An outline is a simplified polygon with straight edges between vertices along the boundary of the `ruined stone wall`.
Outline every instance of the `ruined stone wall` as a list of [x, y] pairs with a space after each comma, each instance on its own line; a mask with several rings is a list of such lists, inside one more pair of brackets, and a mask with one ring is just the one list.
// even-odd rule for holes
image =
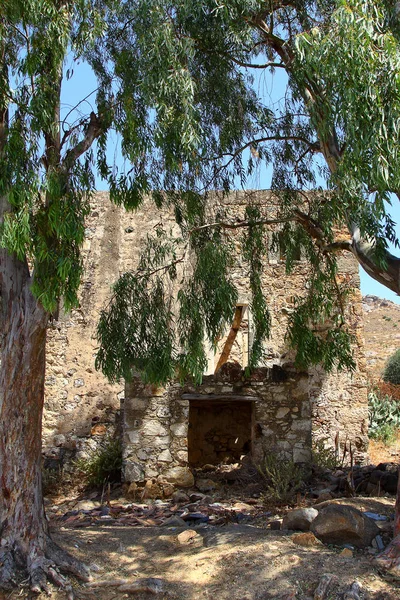
[[[120, 402], [124, 395], [124, 384], [110, 385], [102, 374], [96, 371], [94, 364], [97, 346], [96, 329], [100, 313], [111, 296], [111, 287], [120, 275], [137, 264], [140, 248], [147, 234], [151, 232], [160, 220], [160, 215], [154, 210], [150, 213], [147, 205], [131, 214], [110, 203], [108, 192], [98, 192], [93, 197], [90, 214], [87, 220], [83, 251], [84, 273], [79, 295], [80, 307], [67, 314], [61, 310], [58, 319], [51, 322], [48, 332], [43, 431], [43, 447], [47, 465], [56, 467], [63, 464], [68, 469], [72, 458], [83, 458], [103, 443], [106, 436], [112, 436], [120, 426]], [[174, 224], [171, 215], [164, 215], [164, 222], [171, 221], [171, 228]]]
[[[277, 254], [270, 253], [266, 259], [263, 284], [271, 312], [272, 334], [267, 343], [267, 368], [254, 373], [251, 380], [244, 380], [242, 371], [232, 380], [211, 377], [219, 356], [210, 351], [208, 376], [200, 388], [182, 388], [176, 383], [163, 390], [144, 386], [136, 380], [124, 390], [123, 385], [111, 385], [93, 368], [96, 349], [95, 331], [99, 315], [111, 294], [110, 288], [120, 275], [137, 264], [141, 244], [161, 220], [166, 227], [176, 228], [172, 215], [165, 211], [161, 214], [148, 204], [131, 214], [110, 204], [107, 192], [95, 194], [87, 224], [85, 245], [83, 252], [85, 271], [80, 294], [80, 308], [52, 323], [49, 330], [44, 429], [44, 446], [47, 456], [57, 460], [65, 456], [84, 456], [116, 430], [121, 402], [124, 414], [121, 424], [123, 431], [125, 476], [127, 481], [139, 481], [160, 476], [166, 480], [191, 479], [188, 463], [188, 425], [190, 401], [184, 394], [211, 395], [230, 395], [254, 397], [252, 414], [253, 456], [258, 459], [266, 451], [276, 450], [301, 462], [310, 459], [310, 448], [319, 438], [333, 448], [338, 440], [342, 447], [351, 440], [356, 450], [356, 459], [362, 461], [366, 455], [367, 400], [362, 342], [362, 323], [361, 304], [358, 290], [358, 266], [351, 256], [341, 258], [341, 275], [355, 289], [354, 302], [349, 309], [349, 317], [355, 336], [354, 350], [358, 369], [355, 373], [327, 374], [317, 368], [307, 373], [297, 373], [292, 366], [293, 356], [288, 352], [285, 336], [287, 320], [292, 308], [292, 296], [307, 288], [308, 268], [306, 262], [298, 262], [291, 277], [286, 276], [284, 263]], [[251, 332], [251, 314], [247, 313], [231, 357], [245, 368]], [[248, 277], [239, 259], [232, 270], [239, 289], [239, 303], [250, 303]], [[227, 218], [241, 218], [248, 197], [242, 192], [237, 192], [226, 201]], [[252, 197], [263, 208], [263, 216], [272, 216], [270, 192], [258, 192]], [[277, 377], [276, 367], [282, 367], [281, 376]]]

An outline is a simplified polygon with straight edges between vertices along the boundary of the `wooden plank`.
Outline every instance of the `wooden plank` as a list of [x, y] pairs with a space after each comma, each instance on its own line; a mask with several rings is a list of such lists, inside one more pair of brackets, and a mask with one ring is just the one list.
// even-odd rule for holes
[[249, 396], [234, 394], [227, 394], [229, 393], [221, 394], [204, 394], [184, 393], [181, 398], [186, 400], [207, 401], [234, 401], [253, 402], [257, 400], [258, 398], [254, 396]]
[[228, 359], [239, 330], [241, 322], [243, 318], [246, 309], [246, 305], [238, 305], [236, 308], [232, 325], [223, 349], [215, 369], [215, 375], [222, 366], [226, 363]]

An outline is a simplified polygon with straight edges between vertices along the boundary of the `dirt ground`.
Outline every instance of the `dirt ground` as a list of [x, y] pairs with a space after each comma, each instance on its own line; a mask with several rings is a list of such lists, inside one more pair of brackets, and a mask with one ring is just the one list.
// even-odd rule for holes
[[397, 435], [395, 440], [392, 444], [388, 445], [381, 441], [373, 440], [369, 440], [369, 451], [370, 463], [376, 465], [380, 463], [391, 462], [400, 463], [400, 430], [398, 430]]
[[[108, 525], [76, 528], [59, 525], [53, 528], [53, 536], [58, 543], [91, 566], [95, 581], [113, 581], [123, 579], [138, 583], [143, 578], [157, 578], [160, 591], [157, 597], [166, 600], [194, 600], [201, 599], [224, 600], [312, 600], [322, 576], [327, 573], [334, 575], [335, 579], [326, 600], [342, 600], [344, 591], [356, 580], [361, 586], [360, 600], [400, 600], [400, 584], [387, 580], [375, 569], [368, 549], [348, 551], [344, 557], [342, 548], [319, 544], [307, 548], [298, 544], [294, 533], [267, 529], [268, 517], [249, 524], [228, 524], [224, 526], [202, 525], [192, 528], [195, 533], [191, 543], [181, 544], [177, 536], [186, 529], [165, 526], [149, 527], [135, 527]], [[96, 600], [119, 600], [130, 598], [149, 600], [153, 594], [137, 591], [129, 595], [111, 586], [92, 588], [73, 581], [76, 597]], [[394, 500], [388, 498], [337, 500], [355, 505], [360, 509], [391, 515], [394, 509]], [[23, 589], [4, 598], [11, 600], [30, 597]], [[52, 597], [56, 600], [65, 600], [65, 594], [55, 590]], [[41, 600], [47, 597], [43, 594], [36, 599]]]

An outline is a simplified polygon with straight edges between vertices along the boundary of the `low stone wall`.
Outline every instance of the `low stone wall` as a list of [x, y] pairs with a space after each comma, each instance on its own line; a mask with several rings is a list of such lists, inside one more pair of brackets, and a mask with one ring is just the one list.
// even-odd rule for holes
[[[321, 432], [314, 422], [331, 416], [317, 412], [322, 408], [315, 397], [315, 374], [298, 372], [294, 369], [270, 368], [257, 369], [248, 380], [239, 367], [230, 368], [229, 362], [216, 376], [205, 377], [202, 385], [197, 387], [172, 385], [165, 389], [145, 386], [138, 379], [126, 385], [124, 420], [124, 480], [131, 482], [142, 482], [156, 478], [160, 481], [183, 486], [193, 484], [190, 468], [190, 399], [198, 406], [203, 398], [205, 406], [213, 403], [230, 402], [233, 411], [235, 402], [245, 401], [253, 404], [250, 427], [251, 437], [249, 451], [255, 463], [261, 463], [266, 453], [274, 453], [298, 463], [310, 462], [312, 448], [316, 441], [321, 438]], [[361, 463], [366, 461], [367, 438], [362, 426], [366, 408], [365, 402], [358, 413], [345, 424], [344, 419], [338, 420], [328, 431], [328, 446], [333, 446], [339, 429], [344, 429], [347, 439], [357, 451], [356, 460]], [[340, 407], [342, 414], [341, 398], [332, 398], [334, 407]], [[199, 446], [203, 443], [198, 434], [196, 439]], [[238, 438], [243, 428], [241, 424], [237, 431]], [[324, 379], [335, 380], [335, 374]]]

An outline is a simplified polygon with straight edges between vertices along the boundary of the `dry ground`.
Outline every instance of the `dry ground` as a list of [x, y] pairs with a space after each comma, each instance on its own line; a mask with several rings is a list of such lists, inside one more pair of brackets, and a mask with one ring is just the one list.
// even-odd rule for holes
[[[203, 525], [196, 528], [197, 534], [193, 544], [181, 545], [176, 536], [184, 529], [161, 526], [155, 527], [92, 526], [78, 529], [57, 526], [53, 534], [56, 541], [93, 567], [95, 580], [112, 580], [124, 578], [135, 581], [145, 577], [155, 577], [162, 580], [164, 589], [157, 597], [164, 600], [195, 600], [199, 599], [226, 600], [311, 600], [323, 573], [334, 574], [337, 578], [331, 593], [325, 600], [342, 600], [344, 590], [357, 580], [362, 586], [362, 600], [400, 600], [400, 585], [385, 579], [374, 567], [368, 550], [355, 550], [350, 557], [341, 556], [342, 548], [321, 545], [305, 547], [296, 544], [292, 538], [293, 533], [266, 529], [267, 519], [257, 522], [253, 525], [231, 524], [224, 526]], [[153, 596], [148, 593], [137, 592], [133, 594], [123, 593], [112, 587], [91, 589], [74, 582], [77, 597], [98, 600], [120, 600], [131, 597], [140, 600], [148, 600]], [[387, 514], [393, 513], [394, 500], [387, 498], [346, 500], [362, 509]], [[11, 600], [31, 597], [23, 589], [3, 598]], [[53, 595], [54, 600], [65, 600], [65, 595], [55, 589]], [[43, 593], [37, 600], [47, 598]]]

